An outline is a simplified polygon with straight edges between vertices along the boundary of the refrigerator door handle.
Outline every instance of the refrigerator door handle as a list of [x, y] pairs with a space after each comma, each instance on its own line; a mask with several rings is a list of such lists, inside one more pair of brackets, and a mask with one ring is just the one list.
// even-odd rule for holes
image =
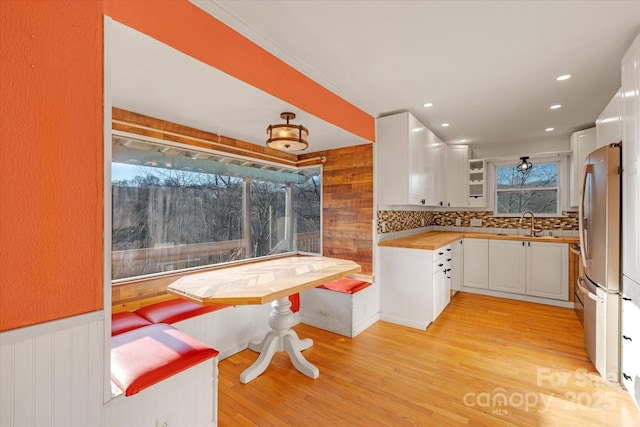
[[586, 267], [587, 265], [587, 260], [586, 255], [588, 250], [587, 243], [586, 232], [586, 228], [584, 225], [584, 211], [585, 193], [587, 178], [588, 175], [593, 173], [593, 165], [589, 164], [584, 165], [582, 178], [581, 185], [581, 195], [579, 207], [579, 232], [581, 251], [581, 255], [583, 266]]
[[594, 294], [585, 288], [582, 284], [584, 280], [582, 277], [578, 277], [578, 281], [577, 285], [580, 290], [584, 293], [591, 299], [599, 303], [603, 303], [604, 299]]

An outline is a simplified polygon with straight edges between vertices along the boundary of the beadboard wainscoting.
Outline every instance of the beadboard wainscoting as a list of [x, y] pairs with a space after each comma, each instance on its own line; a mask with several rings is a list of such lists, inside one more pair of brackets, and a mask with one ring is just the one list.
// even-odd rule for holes
[[99, 311], [0, 333], [0, 422], [1, 427], [81, 427], [102, 425], [104, 348], [104, 313]]

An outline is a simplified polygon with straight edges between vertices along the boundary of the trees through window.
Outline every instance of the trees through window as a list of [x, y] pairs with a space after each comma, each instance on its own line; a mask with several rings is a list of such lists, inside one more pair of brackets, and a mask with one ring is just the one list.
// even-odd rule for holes
[[321, 202], [321, 168], [317, 166], [299, 169], [197, 151], [189, 147], [157, 144], [141, 140], [114, 136], [112, 149], [112, 279], [115, 280], [209, 265], [294, 251], [320, 252]]
[[559, 214], [558, 183], [558, 172], [559, 166], [558, 162], [547, 162], [534, 165], [528, 174], [523, 174], [511, 165], [507, 166], [497, 165], [495, 169], [496, 185], [496, 214], [520, 214], [526, 210], [541, 214]]

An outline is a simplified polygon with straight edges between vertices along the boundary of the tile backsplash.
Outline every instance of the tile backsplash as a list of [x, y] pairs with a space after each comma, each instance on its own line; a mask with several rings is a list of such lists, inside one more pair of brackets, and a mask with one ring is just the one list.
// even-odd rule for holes
[[[525, 218], [523, 224], [519, 224], [519, 217], [504, 217], [494, 216], [492, 211], [449, 211], [443, 212], [421, 211], [402, 211], [380, 210], [377, 214], [377, 233], [381, 234], [409, 230], [427, 226], [445, 227], [447, 229], [455, 229], [459, 227], [465, 229], [470, 227], [479, 228], [480, 232], [490, 229], [485, 231], [492, 232], [496, 229], [500, 229], [500, 232], [515, 232], [522, 229], [527, 230], [530, 226], [530, 217]], [[562, 232], [578, 232], [578, 212], [564, 211], [561, 217], [535, 217], [535, 228], [542, 229], [551, 234], [558, 234]]]

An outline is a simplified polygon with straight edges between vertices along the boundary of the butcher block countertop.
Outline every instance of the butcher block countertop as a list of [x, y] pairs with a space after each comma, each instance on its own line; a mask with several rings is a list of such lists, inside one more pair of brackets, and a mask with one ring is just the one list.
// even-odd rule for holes
[[552, 236], [534, 237], [527, 235], [483, 233], [465, 232], [431, 231], [379, 242], [379, 246], [433, 250], [449, 244], [461, 238], [473, 238], [520, 241], [531, 241], [565, 243], [574, 243], [578, 241], [578, 237], [556, 237]]

